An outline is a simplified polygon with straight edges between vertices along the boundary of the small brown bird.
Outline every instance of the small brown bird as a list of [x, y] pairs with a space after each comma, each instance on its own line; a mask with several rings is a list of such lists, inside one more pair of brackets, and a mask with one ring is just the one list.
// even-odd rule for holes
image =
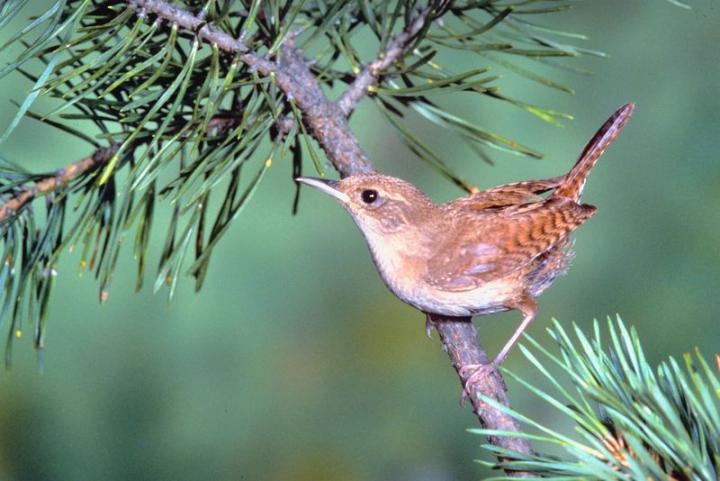
[[300, 177], [296, 181], [315, 187], [337, 199], [350, 214], [364, 235], [375, 263], [386, 285], [398, 298], [424, 312], [452, 316], [476, 316], [517, 309], [524, 315], [523, 321], [490, 365], [474, 367], [468, 383], [474, 382], [505, 360], [507, 354], [536, 315], [536, 299], [567, 268], [570, 256], [570, 234], [593, 215], [596, 207], [579, 202], [587, 176], [601, 155], [620, 133], [633, 112], [634, 104], [630, 103], [617, 110], [588, 143], [569, 174], [548, 179], [511, 183], [468, 195], [448, 203], [436, 204], [412, 184], [393, 177], [375, 174], [350, 176], [339, 181]]

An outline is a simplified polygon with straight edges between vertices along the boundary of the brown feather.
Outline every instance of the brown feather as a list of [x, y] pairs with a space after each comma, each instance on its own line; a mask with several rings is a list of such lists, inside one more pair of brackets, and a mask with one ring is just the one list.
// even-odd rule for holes
[[593, 215], [595, 208], [588, 205], [581, 205], [561, 199], [553, 198], [520, 206], [511, 206], [492, 212], [474, 212], [464, 209], [457, 209], [454, 202], [444, 206], [451, 215], [441, 217], [445, 224], [438, 230], [455, 234], [442, 239], [446, 245], [438, 245], [435, 256], [429, 259], [425, 281], [438, 289], [458, 292], [473, 289], [485, 282], [507, 276], [532, 267], [532, 261], [557, 246], [563, 246], [569, 234]]
[[590, 171], [605, 151], [621, 132], [629, 120], [635, 107], [634, 103], [628, 103], [616, 111], [603, 125], [586, 145], [575, 165], [561, 185], [556, 189], [553, 195], [559, 197], [563, 197], [576, 202], [580, 200], [584, 186]]
[[470, 195], [456, 200], [452, 203], [456, 207], [474, 210], [480, 210], [541, 201], [542, 197], [539, 195], [555, 188], [562, 183], [566, 176], [560, 176], [543, 180], [517, 182], [506, 184], [482, 191], [474, 193]]

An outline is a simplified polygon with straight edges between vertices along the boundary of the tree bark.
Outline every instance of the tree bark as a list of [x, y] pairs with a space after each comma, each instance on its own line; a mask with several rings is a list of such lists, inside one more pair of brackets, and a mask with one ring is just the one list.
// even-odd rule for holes
[[[483, 401], [480, 396], [488, 397], [508, 407], [510, 403], [507, 394], [507, 387], [500, 372], [495, 370], [480, 383], [467, 384], [467, 370], [463, 367], [489, 363], [489, 359], [481, 346], [476, 329], [470, 317], [456, 318], [431, 314], [433, 325], [438, 333], [444, 349], [448, 355], [464, 389], [468, 390], [467, 395], [475, 413], [482, 427], [495, 430], [513, 432], [520, 432], [520, 427], [516, 420]], [[528, 454], [533, 452], [528, 439], [519, 437], [489, 436], [489, 443], [514, 451]], [[507, 471], [509, 475], [516, 477], [531, 477], [530, 473]]]

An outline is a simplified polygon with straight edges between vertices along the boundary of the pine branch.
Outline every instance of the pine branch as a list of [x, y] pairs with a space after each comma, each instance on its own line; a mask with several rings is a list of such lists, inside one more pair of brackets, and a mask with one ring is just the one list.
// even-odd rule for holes
[[[507, 455], [509, 459], [500, 463], [504, 469], [531, 469], [538, 479], [547, 477], [560, 480], [645, 481], [649, 479], [673, 481], [717, 481], [720, 471], [720, 356], [715, 356], [717, 365], [713, 367], [699, 352], [685, 354], [681, 363], [672, 357], [655, 368], [647, 361], [638, 333], [619, 318], [607, 322], [608, 340], [596, 321], [589, 336], [574, 325], [574, 339], [556, 320], [549, 332], [561, 355], [549, 351], [533, 338], [524, 336], [529, 346], [519, 346], [528, 361], [538, 372], [526, 379], [507, 371], [526, 390], [557, 413], [576, 429], [571, 432], [564, 432], [501, 405], [496, 406], [525, 426], [521, 436], [544, 448], [551, 447], [554, 454], [527, 455], [518, 451], [501, 449], [497, 443], [487, 448], [497, 455]], [[517, 432], [482, 429], [473, 431], [486, 436], [517, 437]], [[549, 388], [539, 387], [536, 379], [543, 379]]]
[[369, 160], [350, 131], [342, 110], [326, 98], [319, 84], [311, 72], [302, 52], [294, 46], [292, 37], [287, 38], [283, 43], [277, 63], [259, 56], [252, 52], [240, 41], [217, 29], [212, 23], [208, 23], [189, 12], [173, 6], [162, 0], [128, 0], [128, 3], [141, 11], [152, 12], [161, 18], [189, 30], [196, 32], [199, 37], [227, 52], [240, 54], [239, 59], [248, 66], [257, 69], [258, 73], [266, 77], [272, 76], [289, 101], [294, 102], [303, 113], [303, 121], [320, 144], [335, 168], [344, 176], [373, 171]]
[[199, 16], [161, 0], [126, 0], [127, 3], [136, 9], [139, 15], [143, 16], [151, 13], [168, 22], [195, 33], [199, 38], [211, 44], [217, 45], [219, 49], [229, 53], [239, 53], [241, 61], [247, 65], [256, 69], [263, 76], [275, 75], [277, 67], [275, 63], [254, 53], [241, 41], [224, 32], [211, 23], [207, 22]]
[[433, 8], [431, 3], [420, 10], [414, 19], [410, 21], [408, 27], [401, 33], [393, 38], [384, 50], [360, 72], [342, 95], [338, 101], [338, 106], [346, 116], [349, 116], [363, 97], [368, 94], [372, 87], [377, 85], [383, 72], [395, 62], [405, 56], [417, 34], [422, 30], [431, 19]]
[[9, 220], [34, 200], [41, 196], [47, 195], [65, 186], [74, 180], [90, 172], [107, 163], [117, 150], [118, 144], [110, 147], [99, 149], [91, 155], [72, 163], [65, 167], [58, 170], [54, 175], [45, 177], [37, 181], [31, 186], [26, 186], [6, 200], [0, 204], [0, 223]]

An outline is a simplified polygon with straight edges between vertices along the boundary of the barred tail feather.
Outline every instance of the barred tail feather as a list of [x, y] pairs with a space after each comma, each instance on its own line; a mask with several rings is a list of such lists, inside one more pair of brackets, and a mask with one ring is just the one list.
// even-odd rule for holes
[[619, 135], [630, 118], [635, 107], [635, 103], [629, 103], [624, 105], [611, 116], [597, 132], [591, 140], [587, 143], [574, 167], [567, 175], [562, 183], [554, 192], [552, 196], [570, 199], [575, 202], [579, 202], [585, 183], [590, 171], [604, 152]]

